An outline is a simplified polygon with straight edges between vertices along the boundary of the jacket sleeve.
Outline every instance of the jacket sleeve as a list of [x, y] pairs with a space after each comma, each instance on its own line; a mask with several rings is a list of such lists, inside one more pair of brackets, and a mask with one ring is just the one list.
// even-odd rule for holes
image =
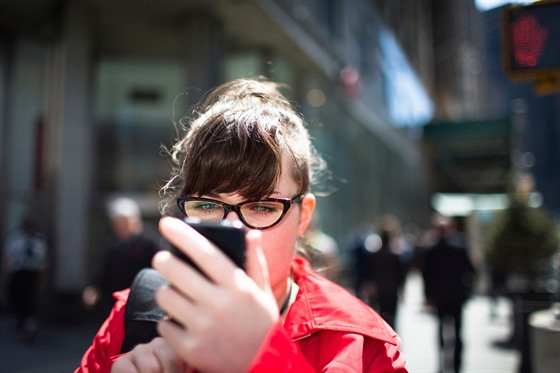
[[75, 373], [89, 373], [93, 372], [100, 373], [109, 373], [113, 363], [117, 358], [121, 356], [120, 352], [124, 337], [124, 311], [128, 294], [128, 290], [120, 292], [114, 294], [117, 300], [109, 316], [102, 325], [96, 334], [91, 345], [83, 355], [80, 365], [75, 371]]
[[289, 337], [283, 327], [280, 318], [277, 323], [273, 326], [267, 335], [247, 372], [250, 373], [269, 373], [296, 372], [300, 373], [315, 372], [314, 368], [307, 362], [297, 345]]

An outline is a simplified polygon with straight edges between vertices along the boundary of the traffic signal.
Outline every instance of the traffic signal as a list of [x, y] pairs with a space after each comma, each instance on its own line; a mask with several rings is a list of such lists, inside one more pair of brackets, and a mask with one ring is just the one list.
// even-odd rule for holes
[[506, 73], [512, 80], [547, 80], [560, 78], [560, 0], [542, 0], [531, 4], [523, 6], [508, 6], [504, 8], [502, 15], [503, 48], [504, 52], [503, 59]]

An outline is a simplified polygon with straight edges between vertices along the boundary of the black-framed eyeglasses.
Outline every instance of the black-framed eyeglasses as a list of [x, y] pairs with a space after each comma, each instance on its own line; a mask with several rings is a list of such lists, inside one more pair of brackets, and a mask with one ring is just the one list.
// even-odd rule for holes
[[241, 221], [248, 227], [259, 230], [270, 228], [278, 224], [284, 217], [293, 204], [300, 203], [303, 198], [304, 194], [297, 194], [290, 198], [265, 198], [248, 200], [235, 205], [228, 204], [214, 199], [197, 197], [179, 197], [177, 200], [178, 207], [187, 217], [200, 219], [204, 221], [217, 221], [224, 220], [228, 214], [232, 211], [236, 212]]

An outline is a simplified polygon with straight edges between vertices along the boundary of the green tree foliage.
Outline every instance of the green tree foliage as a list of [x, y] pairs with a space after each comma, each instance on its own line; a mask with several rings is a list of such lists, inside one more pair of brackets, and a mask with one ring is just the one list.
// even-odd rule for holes
[[526, 276], [530, 279], [534, 279], [539, 269], [557, 250], [560, 240], [554, 221], [545, 212], [540, 209], [528, 206], [526, 199], [513, 196], [509, 207], [497, 213], [490, 225], [487, 232], [486, 253], [489, 264], [495, 269], [506, 274], [517, 274]]

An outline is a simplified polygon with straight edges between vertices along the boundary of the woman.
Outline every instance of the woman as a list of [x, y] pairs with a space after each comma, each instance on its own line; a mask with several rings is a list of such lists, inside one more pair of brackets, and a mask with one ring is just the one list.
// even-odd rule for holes
[[204, 276], [166, 251], [154, 256], [153, 265], [171, 284], [158, 289], [156, 299], [159, 305], [174, 320], [164, 319], [157, 325], [161, 338], [137, 346], [129, 353], [119, 356], [124, 333], [123, 317], [128, 291], [116, 293], [117, 301], [110, 316], [101, 328], [82, 360], [77, 372], [106, 371], [119, 372], [179, 372], [195, 370], [202, 372], [310, 372], [321, 371], [406, 372], [404, 357], [399, 353], [399, 337], [374, 311], [337, 285], [314, 273], [306, 260], [296, 254], [297, 241], [304, 233], [311, 220], [316, 201], [310, 189], [324, 163], [312, 146], [304, 122], [273, 83], [243, 78], [223, 85], [209, 94], [192, 120], [185, 136], [174, 146], [172, 154], [176, 169], [164, 189], [167, 197], [163, 204], [164, 214], [170, 214], [175, 201], [180, 200], [179, 208], [188, 216], [202, 209], [215, 219], [241, 220], [248, 229], [246, 273], [233, 264], [227, 257], [191, 228], [178, 219], [166, 216], [160, 220], [160, 230], [167, 239], [191, 258], [205, 272]]

